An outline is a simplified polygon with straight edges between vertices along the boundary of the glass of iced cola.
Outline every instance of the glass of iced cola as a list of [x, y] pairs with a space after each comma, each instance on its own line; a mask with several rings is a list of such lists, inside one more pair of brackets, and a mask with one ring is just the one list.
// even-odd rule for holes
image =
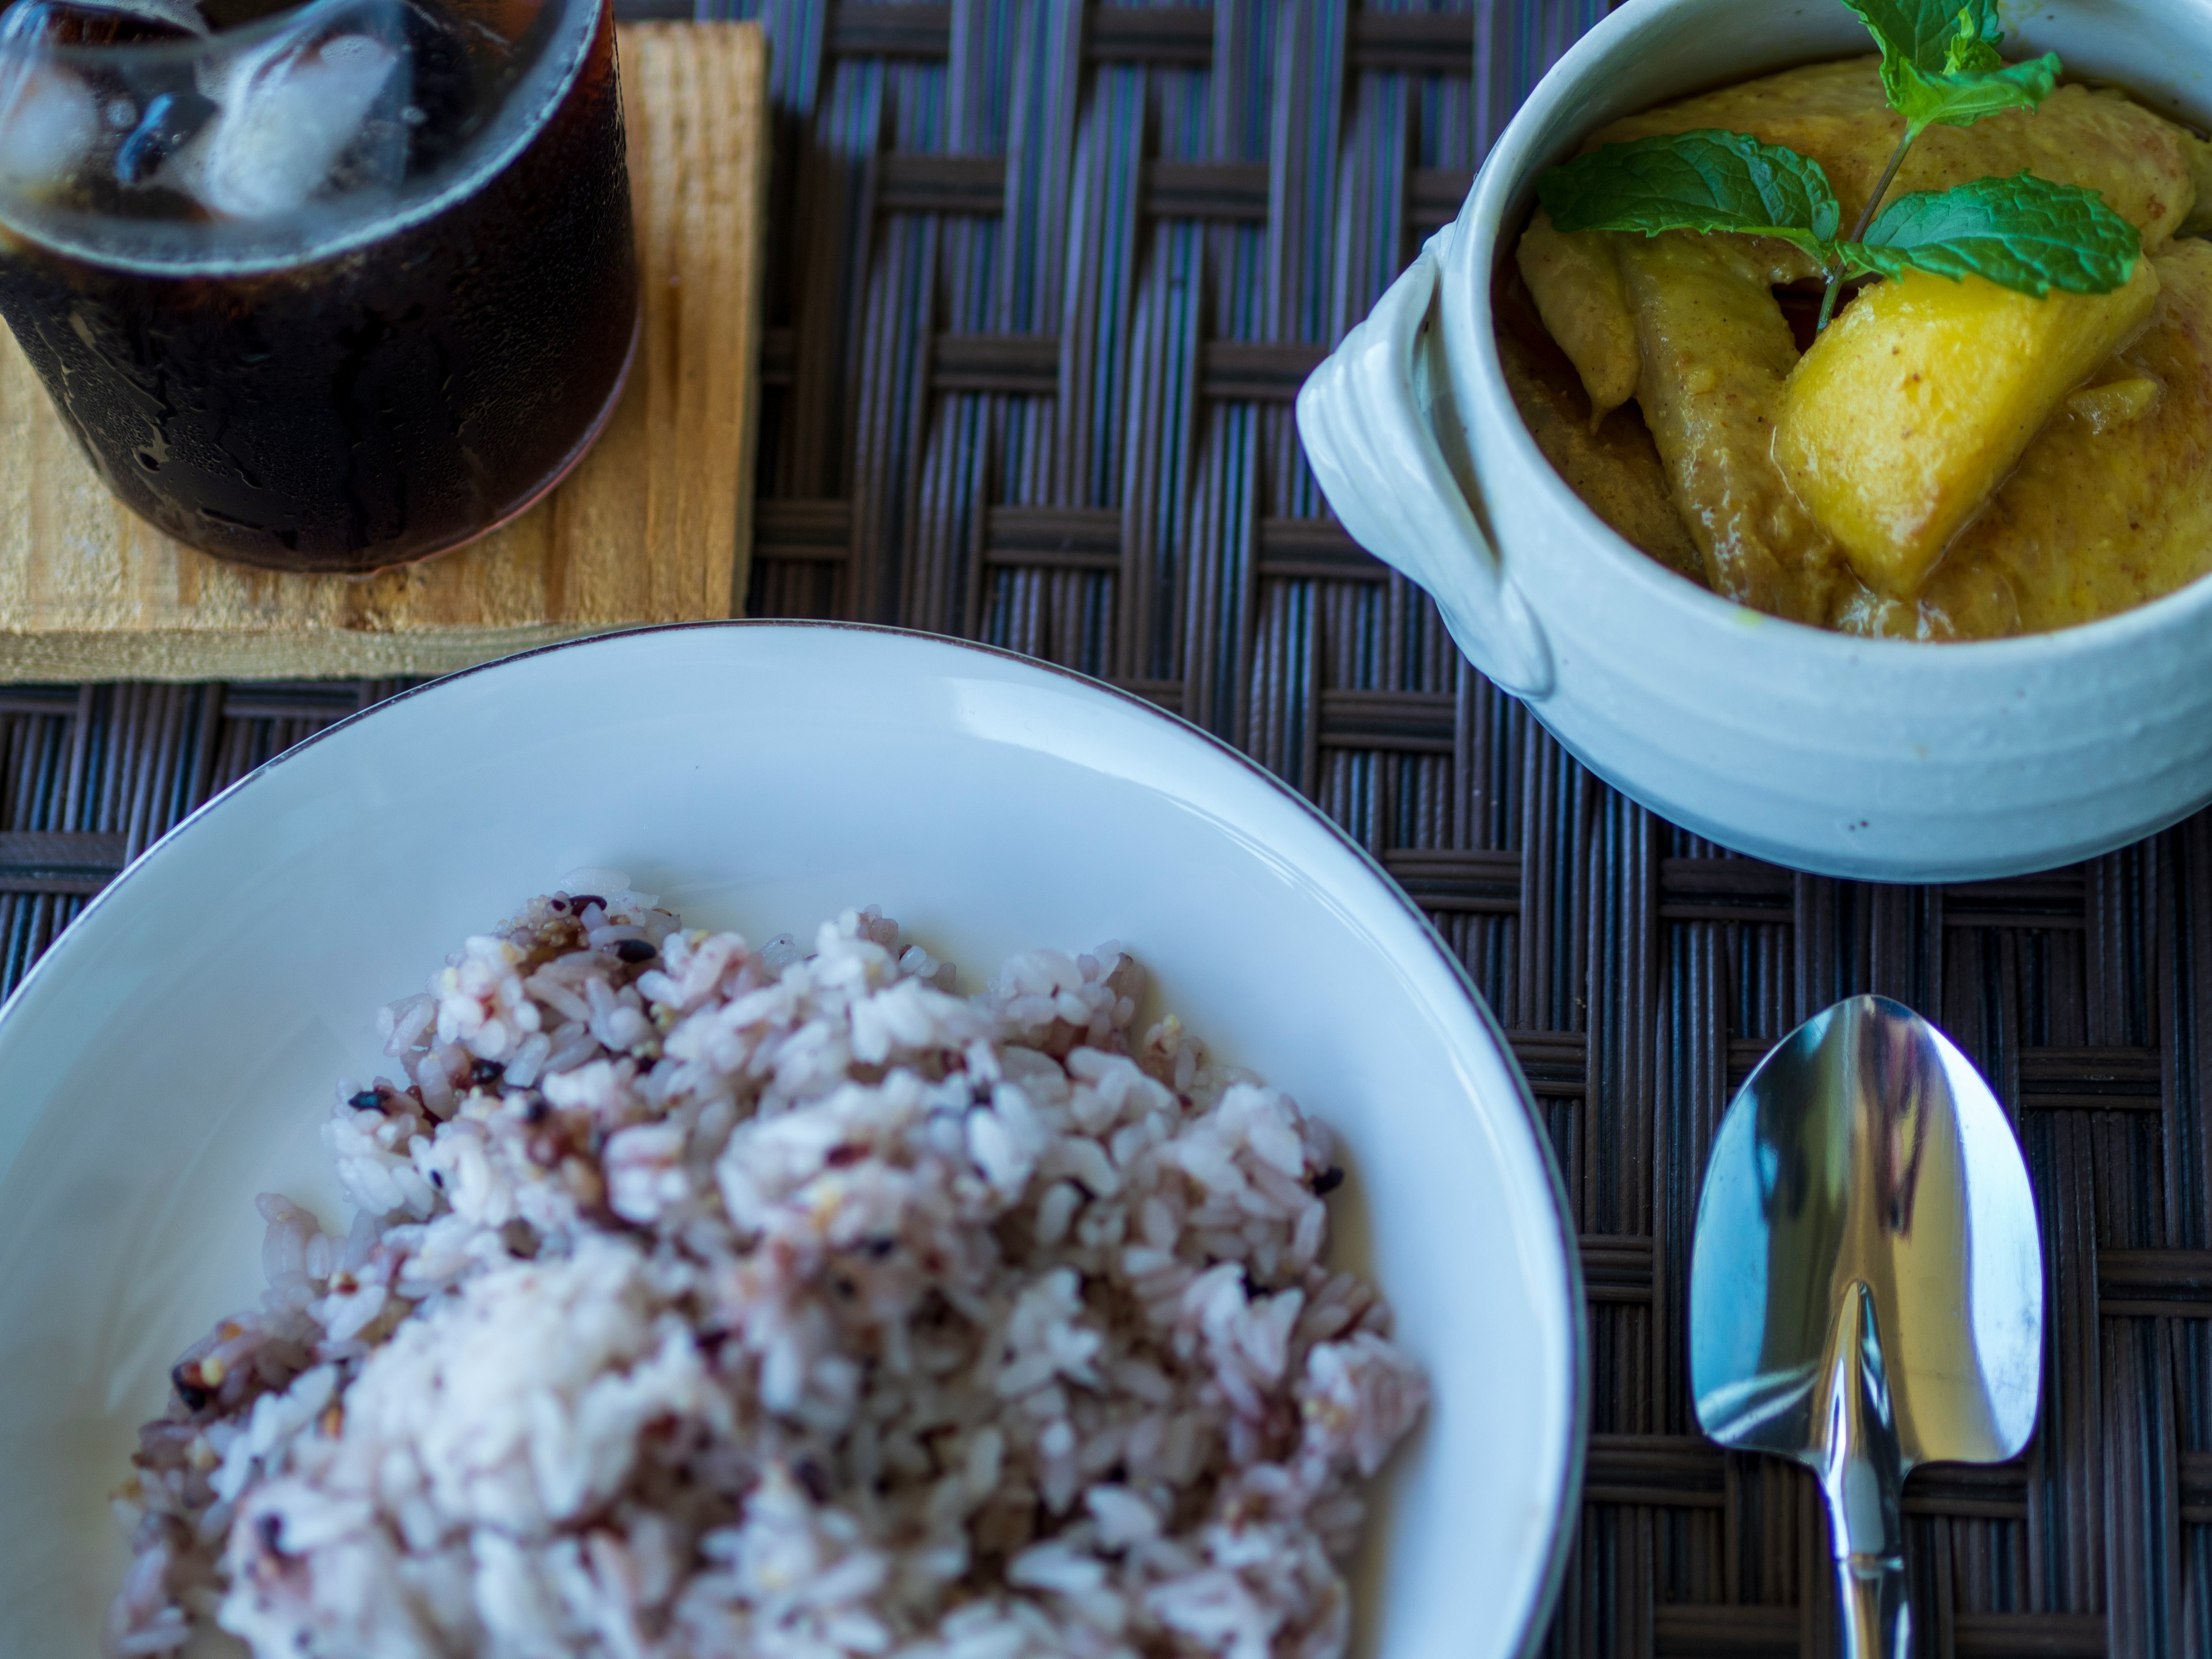
[[223, 558], [291, 571], [362, 572], [422, 558], [467, 542], [522, 511], [549, 489], [589, 445], [613, 406], [635, 347], [639, 302], [611, 0], [10, 0], [0, 12], [0, 311], [84, 450], [116, 495], [169, 535]]

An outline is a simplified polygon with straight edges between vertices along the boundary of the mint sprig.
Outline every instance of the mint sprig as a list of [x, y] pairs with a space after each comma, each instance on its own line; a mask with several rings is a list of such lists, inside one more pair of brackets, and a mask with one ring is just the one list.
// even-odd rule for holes
[[2008, 67], [1996, 50], [2003, 38], [1993, 0], [1969, 0], [1962, 6], [1948, 0], [1843, 0], [1866, 23], [1882, 52], [1881, 80], [1889, 102], [1908, 121], [1908, 143], [1930, 124], [1963, 125], [2008, 108], [2034, 108], [2054, 90], [2061, 63], [2055, 53]]
[[[1996, 0], [1844, 0], [1873, 33], [1882, 56], [1881, 81], [1890, 106], [1905, 118], [1906, 127], [1850, 234], [1854, 241], [1864, 237], [1912, 146], [1929, 125], [1968, 125], [1984, 117], [2009, 108], [2034, 108], [2054, 90], [2061, 65], [2056, 53], [2008, 68], [1997, 50], [2004, 37], [1996, 14]], [[1838, 301], [1844, 271], [1832, 265], [1817, 326], [1824, 330]]]
[[2040, 298], [2054, 289], [2087, 294], [2111, 292], [2130, 281], [2141, 250], [2139, 234], [2094, 191], [2052, 183], [2026, 172], [2009, 179], [1982, 179], [1940, 192], [1917, 192], [1899, 199], [1856, 236], [1838, 236], [1840, 210], [1825, 169], [1808, 157], [1732, 132], [1703, 130], [1605, 146], [1548, 172], [1538, 180], [1539, 198], [1558, 230], [1601, 230], [1650, 235], [1674, 230], [1780, 237], [1803, 249], [1832, 273], [1898, 276], [1912, 268], [1957, 279], [1972, 274]]
[[1559, 230], [1601, 229], [1650, 234], [1676, 229], [1782, 237], [1813, 254], [1829, 277], [1818, 325], [1825, 329], [1847, 276], [1919, 269], [1956, 278], [1972, 274], [2041, 298], [2055, 288], [2075, 293], [2109, 293], [2130, 281], [2142, 249], [2137, 232], [2094, 192], [2022, 173], [2010, 179], [1981, 179], [1945, 192], [1919, 192], [1881, 206], [1911, 146], [1929, 125], [1964, 125], [2008, 108], [2033, 109], [2055, 89], [2061, 65], [2056, 54], [2007, 66], [1997, 50], [2004, 38], [1992, 0], [1843, 0], [1871, 30], [1882, 52], [1881, 80], [1888, 101], [1906, 120], [1903, 135], [1849, 235], [1838, 237], [1839, 209], [1826, 173], [1811, 159], [1738, 133], [1702, 130], [1607, 146], [1551, 171], [1538, 180], [1539, 198]]

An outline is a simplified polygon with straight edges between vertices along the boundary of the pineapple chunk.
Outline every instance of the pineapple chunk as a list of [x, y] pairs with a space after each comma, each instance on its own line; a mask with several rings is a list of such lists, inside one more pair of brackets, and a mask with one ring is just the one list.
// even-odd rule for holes
[[1516, 263], [1548, 332], [1574, 364], [1591, 404], [1591, 430], [1635, 394], [1641, 365], [1636, 329], [1608, 235], [1601, 232], [1560, 233], [1540, 208], [1516, 249]]
[[1877, 592], [1904, 600], [1915, 597], [1956, 534], [2002, 484], [2034, 436], [2069, 394], [2137, 331], [2148, 316], [2160, 285], [2152, 260], [2142, 258], [2130, 283], [2109, 295], [2055, 293], [2039, 300], [1972, 276], [1959, 282], [1919, 271], [1874, 285], [1838, 318], [1790, 375], [1774, 441], [1777, 462], [1813, 516], [1842, 548], [1856, 574]]

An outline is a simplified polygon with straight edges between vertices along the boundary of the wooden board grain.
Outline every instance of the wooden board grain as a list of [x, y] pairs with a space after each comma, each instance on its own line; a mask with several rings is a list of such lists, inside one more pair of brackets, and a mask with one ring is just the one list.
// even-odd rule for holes
[[368, 578], [289, 576], [221, 562], [165, 538], [108, 495], [10, 337], [0, 331], [0, 680], [313, 677], [441, 673], [529, 647], [629, 626], [730, 616], [744, 592], [750, 552], [768, 148], [767, 46], [756, 25], [641, 23], [622, 28], [619, 51], [645, 313], [639, 355], [622, 401], [599, 441], [553, 495], [510, 526], [461, 551]]

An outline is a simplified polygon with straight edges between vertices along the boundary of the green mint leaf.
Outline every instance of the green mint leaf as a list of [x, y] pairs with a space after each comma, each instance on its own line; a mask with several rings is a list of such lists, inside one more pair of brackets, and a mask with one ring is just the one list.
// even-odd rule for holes
[[2054, 53], [2008, 67], [1996, 49], [2004, 38], [1992, 0], [1844, 0], [1867, 25], [1882, 51], [1881, 78], [1888, 100], [1916, 131], [1935, 123], [1963, 126], [2004, 109], [2035, 107], [2053, 91], [2061, 64]]
[[1842, 244], [1844, 263], [1852, 269], [1893, 276], [1914, 268], [1957, 279], [1974, 274], [2014, 290], [2042, 298], [2053, 289], [2080, 294], [2111, 293], [2130, 280], [2142, 250], [2138, 232], [2091, 190], [2056, 184], [2024, 172], [2009, 179], [1986, 178], [1942, 192], [1918, 192], [1896, 199], [1875, 221], [1863, 241]]
[[1928, 72], [1949, 72], [1986, 65], [1954, 60], [1954, 54], [1968, 49], [1966, 43], [1987, 47], [1991, 56], [2003, 38], [1994, 0], [1845, 0], [1844, 3], [1862, 18], [1882, 50], [1886, 82], [1893, 61]]
[[1947, 44], [1942, 68], [1946, 74], [1998, 70], [2002, 64], [1997, 47], [2002, 38], [1993, 14], [1977, 20], [1969, 6], [1959, 11], [1954, 32]]
[[1696, 131], [1608, 145], [1546, 173], [1538, 181], [1538, 197], [1557, 228], [1565, 233], [1594, 229], [1653, 234], [1674, 229], [1783, 237], [1823, 258], [1839, 230], [1840, 211], [1826, 175], [1818, 163], [1788, 149], [1764, 145], [1747, 135], [1717, 131]]
[[2005, 109], [2037, 107], [2055, 89], [2061, 63], [2055, 53], [2042, 58], [1988, 70], [1929, 73], [1908, 66], [1900, 70], [1898, 87], [1889, 88], [1892, 104], [1916, 128], [1935, 124], [1963, 126]]

